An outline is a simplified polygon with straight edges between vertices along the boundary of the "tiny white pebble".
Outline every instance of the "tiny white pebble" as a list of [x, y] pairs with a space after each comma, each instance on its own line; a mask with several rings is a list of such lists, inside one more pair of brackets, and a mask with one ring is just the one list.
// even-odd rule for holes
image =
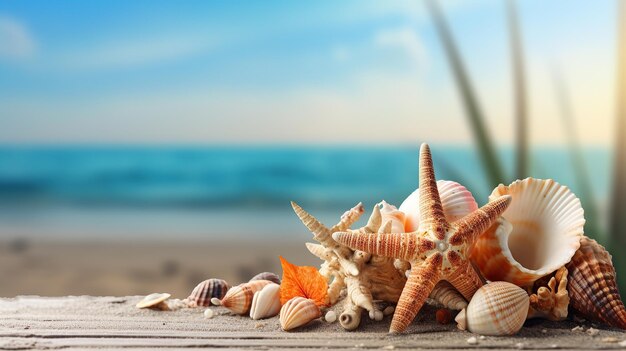
[[336, 312], [331, 310], [332, 311], [328, 311], [325, 316], [325, 320], [329, 323], [334, 323], [337, 319], [337, 317]]
[[471, 345], [475, 345], [478, 344], [478, 341], [476, 337], [471, 337], [467, 339], [466, 342]]
[[204, 312], [204, 317], [207, 319], [213, 318], [214, 314], [213, 310], [209, 309], [206, 309]]
[[559, 346], [556, 344], [552, 344], [551, 343], [550, 348], [555, 349], [557, 349]]
[[573, 328], [570, 330], [574, 332], [580, 331], [582, 331], [585, 329], [581, 326], [577, 326]]
[[524, 348], [524, 344], [522, 343], [516, 343], [515, 346], [517, 349], [522, 349]]
[[595, 336], [599, 334], [599, 330], [592, 327], [590, 328], [585, 332], [591, 336]]
[[480, 335], [479, 338], [480, 340], [484, 340], [487, 338], [483, 335]]
[[617, 344], [622, 347], [626, 347], [626, 340], [624, 340], [620, 342]]
[[387, 306], [383, 311], [383, 315], [386, 316], [390, 315], [394, 313], [395, 309], [393, 306]]
[[541, 332], [545, 334], [546, 332], [547, 334], [547, 329], [542, 329]]

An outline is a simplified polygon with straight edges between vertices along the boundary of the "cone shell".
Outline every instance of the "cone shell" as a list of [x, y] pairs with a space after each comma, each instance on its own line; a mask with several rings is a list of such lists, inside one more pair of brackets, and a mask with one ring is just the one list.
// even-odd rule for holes
[[273, 283], [265, 285], [259, 292], [254, 293], [250, 310], [250, 317], [255, 320], [272, 317], [277, 315], [281, 309], [280, 296], [280, 287], [278, 284]]
[[583, 235], [584, 213], [579, 200], [569, 189], [552, 180], [545, 180], [529, 178], [516, 181], [509, 186], [499, 185], [490, 196], [488, 200], [492, 201], [504, 195], [511, 195], [513, 199], [510, 205], [499, 220], [488, 230], [479, 236], [471, 252], [471, 259], [486, 279], [493, 281], [507, 281], [523, 287], [531, 286], [536, 280], [555, 271], [569, 262], [580, 245], [580, 240]]
[[242, 284], [241, 284], [230, 289], [220, 302], [220, 304], [236, 314], [244, 315], [249, 313], [254, 294], [259, 291], [268, 284], [274, 284], [273, 282], [265, 280], [258, 280]]
[[466, 308], [460, 312], [456, 319], [459, 324], [459, 328], [483, 335], [490, 335], [494, 336], [507, 335], [512, 335], [518, 332], [522, 328], [527, 316], [529, 305], [529, 298], [527, 293], [521, 288], [513, 284], [506, 282], [492, 282], [478, 289]]
[[286, 331], [302, 326], [321, 316], [321, 312], [319, 308], [313, 300], [301, 297], [294, 297], [285, 303], [280, 310], [280, 324], [282, 329]]
[[281, 283], [279, 276], [274, 273], [270, 272], [263, 272], [256, 275], [248, 281], [262, 280], [266, 280], [279, 284]]
[[594, 240], [584, 237], [581, 241], [581, 246], [572, 259], [566, 266], [569, 272], [568, 289], [570, 297], [570, 306], [590, 319], [601, 321], [611, 326], [626, 329], [626, 312], [617, 287], [615, 271], [611, 259], [611, 255], [600, 245]]
[[[454, 181], [438, 180], [437, 185], [445, 217], [448, 222], [453, 222], [478, 209], [478, 206], [472, 194], [462, 185]], [[405, 213], [405, 232], [411, 232], [416, 231], [419, 226], [419, 189], [417, 189], [405, 199], [398, 209]]]
[[225, 280], [212, 278], [214, 279], [208, 279], [198, 284], [193, 290], [190, 295], [187, 299], [190, 303], [196, 306], [210, 306], [212, 298], [222, 299], [230, 288], [229, 284]]

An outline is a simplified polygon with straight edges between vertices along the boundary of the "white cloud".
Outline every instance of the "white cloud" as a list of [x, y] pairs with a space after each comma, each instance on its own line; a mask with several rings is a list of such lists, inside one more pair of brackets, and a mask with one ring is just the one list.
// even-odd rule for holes
[[391, 28], [383, 29], [377, 32], [374, 37], [374, 43], [381, 48], [390, 48], [399, 50], [414, 62], [423, 65], [427, 60], [427, 53], [424, 45], [418, 35], [417, 30], [410, 26], [405, 26], [403, 27]]
[[0, 59], [21, 59], [30, 57], [35, 53], [36, 47], [35, 43], [28, 29], [24, 24], [13, 18], [4, 15], [0, 15]]

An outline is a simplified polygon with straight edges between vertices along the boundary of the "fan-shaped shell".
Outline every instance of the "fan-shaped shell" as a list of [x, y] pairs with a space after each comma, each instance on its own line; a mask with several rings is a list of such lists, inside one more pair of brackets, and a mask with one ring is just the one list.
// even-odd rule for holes
[[[137, 308], [141, 308], [158, 307], [166, 301], [172, 295], [168, 293], [153, 293], [146, 296], [140, 301], [136, 305]], [[167, 308], [167, 305], [163, 305], [162, 308]]]
[[611, 326], [626, 329], [626, 311], [618, 290], [615, 273], [610, 254], [594, 240], [583, 236], [580, 247], [566, 267], [569, 273], [568, 288], [570, 299], [570, 305], [576, 310], [591, 319], [601, 321]]
[[518, 332], [523, 325], [526, 319], [529, 307], [529, 298], [527, 293], [521, 288], [513, 284], [506, 282], [492, 282], [478, 289], [472, 298], [467, 307], [460, 312], [455, 319], [459, 324], [459, 328], [483, 335], [491, 335], [495, 336], [504, 335], [512, 335]]
[[272, 317], [278, 314], [281, 308], [280, 297], [280, 285], [273, 283], [265, 285], [259, 292], [254, 293], [250, 310], [250, 317], [255, 320]]
[[[479, 208], [472, 194], [462, 185], [454, 181], [438, 180], [437, 185], [445, 217], [450, 222], [454, 222]], [[419, 226], [419, 189], [417, 189], [405, 199], [398, 209], [405, 213], [405, 231], [408, 232], [416, 231]]]
[[555, 271], [569, 262], [579, 247], [585, 221], [584, 213], [579, 200], [568, 188], [552, 180], [545, 180], [528, 178], [523, 180], [518, 180], [507, 186], [501, 185], [494, 189], [489, 198], [490, 202], [504, 195], [511, 195], [513, 199], [510, 205], [499, 220], [487, 231], [478, 237], [471, 252], [471, 258], [486, 279], [493, 281], [507, 281], [520, 286], [530, 286], [538, 279]]
[[282, 329], [286, 331], [302, 326], [321, 316], [321, 312], [319, 308], [313, 300], [301, 297], [294, 297], [285, 303], [280, 310], [280, 316], [279, 318]]
[[198, 306], [210, 306], [212, 298], [222, 299], [230, 288], [229, 284], [225, 280], [212, 278], [213, 279], [208, 279], [198, 284], [193, 290], [187, 300], [191, 305]]
[[279, 276], [274, 273], [270, 272], [263, 272], [256, 275], [248, 281], [263, 280], [267, 280], [275, 283], [280, 285], [281, 281], [279, 277]]
[[212, 303], [221, 305], [227, 308], [231, 311], [236, 314], [244, 315], [249, 313], [254, 293], [261, 290], [264, 287], [269, 284], [274, 284], [273, 282], [265, 280], [257, 280], [233, 287], [229, 290], [221, 301], [215, 298], [211, 300]]

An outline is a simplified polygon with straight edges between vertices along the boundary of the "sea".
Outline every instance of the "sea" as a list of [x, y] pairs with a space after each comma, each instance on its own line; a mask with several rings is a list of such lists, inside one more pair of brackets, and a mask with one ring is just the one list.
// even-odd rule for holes
[[[113, 146], [74, 145], [66, 146], [0, 146], [0, 239], [99, 240], [239, 240], [266, 238], [302, 240], [311, 237], [291, 210], [290, 201], [295, 201], [326, 224], [333, 225], [345, 210], [361, 201], [369, 209], [382, 200], [398, 205], [417, 188], [418, 157], [419, 145], [391, 146]], [[490, 184], [485, 175], [479, 154], [469, 145], [431, 145], [437, 178], [458, 181], [471, 191], [479, 204], [486, 203], [488, 195], [497, 184]], [[529, 175], [540, 178], [552, 178], [577, 192], [581, 176], [573, 171], [571, 154], [565, 148], [546, 147], [532, 149]], [[594, 200], [602, 207], [609, 196], [612, 155], [609, 149], [590, 148], [583, 151], [587, 174], [592, 181]], [[498, 152], [509, 182], [513, 177], [514, 154], [511, 148], [501, 148]]]

